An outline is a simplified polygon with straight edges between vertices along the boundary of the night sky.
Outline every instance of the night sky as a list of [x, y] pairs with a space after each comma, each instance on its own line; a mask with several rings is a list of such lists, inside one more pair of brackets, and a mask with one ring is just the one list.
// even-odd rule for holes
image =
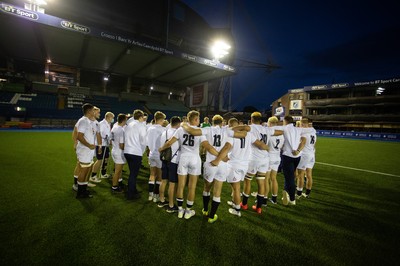
[[[260, 0], [247, 1], [233, 0], [232, 29], [236, 43], [235, 58], [267, 63], [271, 62], [282, 67], [269, 73], [262, 69], [239, 68], [239, 74], [233, 78], [232, 106], [241, 112], [244, 106], [251, 105], [262, 111], [269, 108], [270, 104], [291, 89], [312, 85], [373, 80], [400, 77], [400, 5], [398, 1], [267, 1]], [[230, 8], [228, 0], [183, 0], [213, 27], [229, 27]], [[239, 67], [241, 62], [237, 59], [234, 65]]]

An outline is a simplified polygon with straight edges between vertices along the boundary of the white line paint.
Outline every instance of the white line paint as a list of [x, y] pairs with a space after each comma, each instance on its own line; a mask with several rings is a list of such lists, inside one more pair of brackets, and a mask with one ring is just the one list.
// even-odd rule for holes
[[355, 168], [343, 166], [332, 164], [320, 162], [315, 162], [318, 164], [320, 164], [330, 166], [341, 168], [353, 170], [358, 171], [366, 172], [376, 174], [383, 175], [387, 176], [400, 177], [400, 175], [389, 174], [387, 173], [372, 171], [364, 169]]

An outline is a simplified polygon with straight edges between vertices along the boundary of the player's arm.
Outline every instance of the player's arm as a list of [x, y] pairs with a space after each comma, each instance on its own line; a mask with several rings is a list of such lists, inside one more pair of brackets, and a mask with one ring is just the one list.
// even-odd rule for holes
[[296, 156], [297, 155], [302, 151], [306, 143], [306, 139], [305, 137], [301, 137], [301, 141], [297, 149], [293, 151], [292, 150], [292, 154]]
[[218, 152], [212, 145], [210, 145], [208, 141], [203, 141], [201, 144], [204, 149], [211, 154], [215, 156], [218, 156], [219, 153]]
[[122, 150], [124, 150], [124, 134], [122, 134], [121, 138], [120, 136], [119, 144], [119, 148]]
[[195, 136], [199, 136], [203, 135], [202, 130], [199, 128], [195, 128], [191, 127], [186, 123], [182, 123], [181, 126], [183, 129], [191, 135]]
[[226, 132], [228, 137], [239, 138], [245, 138], [247, 134], [247, 131], [235, 131], [232, 129], [227, 129], [227, 131]]
[[249, 132], [251, 131], [251, 127], [247, 125], [239, 125], [232, 128], [233, 131], [244, 131]]
[[176, 137], [172, 137], [172, 138], [168, 140], [168, 141], [163, 144], [164, 145], [157, 150], [160, 152], [161, 152], [166, 149], [172, 146], [172, 144], [176, 142], [177, 140], [177, 138]]
[[279, 136], [284, 134], [284, 131], [283, 130], [279, 130], [275, 129], [274, 132], [273, 136]]
[[78, 142], [78, 134], [77, 127], [75, 125], [73, 132], [72, 131], [72, 136], [74, 148], [75, 150]]
[[269, 149], [268, 145], [267, 145], [263, 142], [259, 140], [255, 140], [257, 141], [253, 142], [254, 145], [261, 150], [264, 150], [269, 151]]
[[77, 138], [79, 141], [80, 142], [87, 147], [92, 150], [95, 148], [95, 145], [91, 144], [88, 143], [84, 137], [84, 134], [80, 132], [78, 132], [77, 137]]
[[99, 147], [98, 150], [98, 154], [101, 154], [102, 152], [102, 138], [100, 133], [98, 131], [96, 134], [97, 142]]
[[214, 166], [218, 166], [221, 161], [226, 159], [227, 157], [228, 152], [231, 150], [232, 146], [232, 144], [228, 142], [226, 142], [224, 146], [220, 151], [218, 155], [214, 160], [209, 163]]

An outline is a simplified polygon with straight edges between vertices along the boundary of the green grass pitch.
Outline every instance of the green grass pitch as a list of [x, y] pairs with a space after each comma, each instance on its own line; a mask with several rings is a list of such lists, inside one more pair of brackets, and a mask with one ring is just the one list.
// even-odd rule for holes
[[[323, 138], [317, 140], [317, 162], [326, 163], [392, 174], [391, 176], [318, 164], [314, 167], [314, 188], [310, 198], [297, 200], [297, 206], [269, 205], [260, 216], [251, 211], [243, 211], [241, 218], [230, 216], [226, 202], [230, 197], [230, 187], [225, 183], [218, 213], [220, 219], [211, 225], [201, 215], [203, 181], [199, 179], [195, 204], [196, 216], [187, 221], [161, 210], [156, 204], [147, 202], [147, 187], [148, 169], [142, 169], [137, 186], [143, 191], [142, 199], [132, 203], [127, 203], [122, 195], [112, 195], [109, 182], [105, 180], [94, 189], [94, 199], [77, 200], [71, 188], [75, 161], [70, 132], [6, 132], [0, 132], [1, 147], [0, 152], [1, 169], [0, 212], [0, 265], [259, 265], [397, 265], [399, 261], [400, 217], [399, 198], [400, 186], [399, 159], [400, 143]], [[280, 173], [278, 177], [280, 191], [283, 186], [283, 178]]]

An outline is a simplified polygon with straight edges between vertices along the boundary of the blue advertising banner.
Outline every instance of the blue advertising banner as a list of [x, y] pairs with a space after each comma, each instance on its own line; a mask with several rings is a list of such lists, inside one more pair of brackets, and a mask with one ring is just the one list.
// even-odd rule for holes
[[317, 130], [317, 134], [318, 136], [327, 137], [344, 138], [361, 139], [371, 140], [392, 141], [400, 141], [400, 134], [390, 133], [384, 133], [362, 132], [357, 132], [343, 131], [321, 130]]
[[226, 65], [216, 61], [185, 53], [175, 49], [167, 49], [152, 41], [130, 36], [96, 28], [88, 25], [83, 25], [64, 19], [49, 15], [28, 10], [5, 3], [0, 2], [0, 14], [2, 13], [14, 16], [37, 23], [43, 24], [61, 29], [73, 31], [83, 34], [87, 34], [91, 36], [128, 44], [162, 53], [168, 55], [195, 62], [200, 64], [207, 65], [212, 67], [230, 72], [235, 73], [236, 69], [232, 66]]

